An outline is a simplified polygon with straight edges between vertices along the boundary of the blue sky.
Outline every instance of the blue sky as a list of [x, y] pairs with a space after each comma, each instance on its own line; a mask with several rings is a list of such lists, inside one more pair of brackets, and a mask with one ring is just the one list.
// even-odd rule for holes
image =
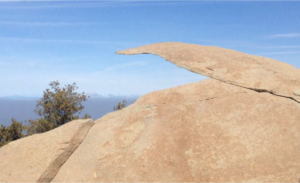
[[0, 97], [14, 95], [32, 96], [41, 97], [43, 92], [51, 81], [58, 80], [63, 84], [69, 84], [76, 82], [80, 90], [89, 93], [95, 92], [102, 95], [142, 95], [153, 91], [185, 84], [202, 80], [202, 76], [177, 67], [156, 56], [148, 55], [125, 56], [115, 54], [116, 51], [153, 43], [171, 41], [223, 47], [255, 55], [263, 56], [279, 60], [300, 68], [300, 1], [188, 1], [108, 1], [4, 1], [0, 1]]

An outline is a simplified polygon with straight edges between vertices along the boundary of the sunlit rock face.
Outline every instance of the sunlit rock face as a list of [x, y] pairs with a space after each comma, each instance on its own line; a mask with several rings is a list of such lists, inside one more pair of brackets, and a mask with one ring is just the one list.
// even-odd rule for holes
[[76, 120], [48, 132], [41, 134], [37, 134], [11, 142], [8, 144], [0, 148], [0, 182], [50, 182], [56, 174], [62, 165], [76, 149], [82, 141], [90, 128], [94, 124], [93, 120], [89, 119], [87, 120]]
[[168, 42], [170, 43], [160, 43], [148, 45], [126, 50], [115, 52], [118, 54], [124, 54], [128, 55], [139, 54], [154, 54], [162, 57], [168, 61], [193, 72], [197, 73], [231, 84], [259, 91], [267, 92], [286, 97], [291, 98], [300, 102], [300, 70], [288, 64], [271, 59], [247, 54], [227, 49], [210, 46], [203, 46], [191, 44]]
[[[299, 182], [300, 174], [300, 107], [297, 94], [300, 74], [298, 70], [286, 64], [266, 58], [258, 57], [216, 47], [209, 47], [179, 43], [160, 43], [118, 52], [124, 54], [150, 53], [159, 55], [179, 66], [211, 77], [211, 79], [150, 93], [141, 97], [133, 104], [119, 111], [110, 113], [95, 121], [89, 120], [80, 123], [74, 121], [54, 130], [41, 134], [41, 138], [36, 135], [13, 142], [0, 149], [0, 162], [7, 162], [4, 164], [0, 163], [0, 181], [17, 182], [29, 181], [34, 182]], [[55, 163], [67, 148], [74, 137], [78, 137], [74, 147], [59, 166]], [[39, 158], [27, 159], [19, 154], [31, 152], [35, 152]], [[54, 135], [65, 134], [64, 140], [55, 140]], [[6, 169], [15, 170], [13, 178], [9, 173]], [[40, 143], [36, 143], [36, 139], [47, 139]], [[27, 168], [31, 171], [22, 171]]]

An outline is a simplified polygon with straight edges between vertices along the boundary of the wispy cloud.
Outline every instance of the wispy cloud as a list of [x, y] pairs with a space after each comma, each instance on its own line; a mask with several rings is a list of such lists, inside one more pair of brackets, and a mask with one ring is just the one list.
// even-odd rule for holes
[[44, 0], [0, 0], [0, 2], [44, 2]]
[[[99, 23], [89, 22], [57, 22], [14, 22], [0, 21], [0, 25], [9, 25], [26, 26], [76, 26], [93, 25], [98, 25]], [[101, 23], [102, 24], [112, 24], [110, 23]]]
[[300, 53], [300, 51], [285, 51], [281, 52], [274, 52], [262, 53], [256, 54], [259, 55], [271, 55], [286, 54], [295, 54]]
[[300, 48], [300, 45], [292, 45], [290, 46], [272, 46], [264, 47], [262, 48], [271, 49], [289, 49], [296, 48]]
[[10, 3], [25, 2], [52, 2], [63, 1], [61, 0], [0, 0], [0, 3]]
[[285, 34], [278, 34], [266, 36], [269, 38], [293, 38], [300, 37], [300, 33], [289, 33]]
[[25, 42], [40, 43], [46, 42], [47, 43], [71, 43], [88, 44], [127, 44], [135, 44], [142, 45], [146, 43], [138, 42], [131, 42], [113, 41], [106, 41], [88, 40], [73, 40], [55, 39], [40, 39], [28, 38], [24, 38], [6, 37], [0, 37], [0, 42], [1, 40], [8, 41], [21, 41]]
[[33, 61], [17, 62], [16, 64], [16, 62], [0, 61], [0, 66], [6, 67], [4, 66], [11, 67], [45, 67], [48, 65], [39, 62]]
[[[117, 0], [97, 2], [97, 1], [92, 2], [88, 2], [72, 1], [74, 2], [66, 1], [57, 2], [60, 0], [53, 0], [55, 1], [48, 0], [42, 1], [44, 0], [14, 0], [11, 2], [31, 2], [34, 4], [26, 4], [18, 5], [16, 4], [12, 6], [1, 6], [0, 8], [15, 9], [19, 8], [24, 9], [32, 9], [55, 8], [103, 8], [107, 7], [134, 6], [173, 6], [196, 5], [208, 4], [233, 3], [242, 3], [249, 2], [249, 0], [242, 0], [238, 1], [232, 0], [209, 0], [211, 1], [205, 0], [200, 0], [180, 1], [168, 0], [164, 1], [158, 0]], [[0, 4], [2, 2], [9, 2], [9, 0], [0, 0]], [[37, 2], [39, 2], [46, 2], [48, 3], [43, 3], [41, 4]], [[36, 2], [38, 3], [33, 3]]]
[[0, 66], [13, 66], [15, 65], [9, 62], [0, 61]]
[[148, 63], [145, 61], [135, 61], [137, 62], [133, 62], [122, 64], [121, 64], [111, 67], [106, 68], [105, 71], [106, 72], [110, 72], [114, 70], [123, 68], [130, 67], [138, 66], [139, 67], [144, 66]]
[[[146, 2], [148, 1], [143, 1], [121, 0], [113, 0], [109, 1], [103, 0], [92, 0], [94, 1], [88, 0], [50, 0], [52, 1], [46, 0], [0, 0], [1, 6], [0, 4], [0, 9], [49, 9], [58, 8], [56, 9], [65, 8], [69, 9], [78, 8], [101, 8], [121, 6], [125, 7], [137, 6], [144, 5], [136, 2]], [[159, 3], [159, 1], [155, 1], [153, 2]]]
[[215, 1], [217, 0], [213, 1], [213, 0], [211, 1], [155, 1], [149, 2], [145, 5], [163, 6], [176, 6], [191, 5], [195, 5], [208, 4], [223, 3], [227, 1]]

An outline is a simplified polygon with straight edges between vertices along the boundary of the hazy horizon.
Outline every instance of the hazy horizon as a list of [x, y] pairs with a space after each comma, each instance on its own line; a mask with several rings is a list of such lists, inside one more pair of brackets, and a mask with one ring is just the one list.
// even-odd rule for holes
[[[202, 45], [216, 46], [282, 61], [300, 69], [300, 20], [300, 2], [294, 1], [134, 1], [125, 0], [119, 1], [68, 1], [20, 0], [14, 1], [0, 0], [0, 99], [0, 120], [8, 121], [12, 116], [21, 121], [33, 116], [34, 107], [33, 103], [16, 100], [6, 104], [2, 97], [20, 99], [27, 97], [42, 98], [44, 89], [49, 88], [49, 82], [58, 80], [62, 86], [76, 82], [79, 89], [76, 91], [91, 94], [97, 94], [108, 99], [120, 99], [124, 96], [137, 97], [154, 91], [200, 81], [207, 78], [176, 66], [155, 55], [136, 55], [132, 56], [116, 55], [116, 51], [159, 42], [181, 42]], [[100, 103], [105, 103], [108, 110], [98, 111], [99, 115], [93, 114], [97, 118], [105, 112], [112, 109], [116, 100], [107, 101], [103, 100], [92, 104], [96, 108], [101, 108]], [[17, 118], [17, 111], [24, 115]], [[86, 109], [93, 111], [87, 105]]]
[[[31, 119], [37, 119], [41, 117], [37, 115], [34, 111], [38, 99], [10, 99], [0, 98], [0, 124], [7, 126], [11, 124], [11, 118], [15, 119], [19, 122]], [[85, 102], [83, 102], [84, 108], [82, 112], [78, 115], [81, 117], [87, 112], [95, 121], [107, 113], [113, 111], [113, 107], [124, 100], [128, 101], [127, 102], [127, 106], [133, 103], [138, 97], [128, 96], [112, 96], [108, 97], [98, 97], [90, 98]]]
[[0, 97], [18, 95], [31, 97], [36, 96], [42, 96], [44, 90], [49, 87], [49, 82], [57, 80], [63, 85], [76, 82], [80, 92], [95, 93], [105, 96], [111, 95], [120, 96], [136, 95], [140, 96], [150, 92], [185, 84], [200, 81], [206, 77], [199, 75], [178, 67], [155, 55], [136, 55], [132, 56], [116, 55], [116, 51], [159, 42], [181, 42], [195, 44], [216, 46], [231, 49], [249, 54], [272, 58], [300, 68], [300, 20], [300, 1], [294, 1], [136, 1], [68, 1], [20, 0], [14, 1], [0, 0], [0, 87]]

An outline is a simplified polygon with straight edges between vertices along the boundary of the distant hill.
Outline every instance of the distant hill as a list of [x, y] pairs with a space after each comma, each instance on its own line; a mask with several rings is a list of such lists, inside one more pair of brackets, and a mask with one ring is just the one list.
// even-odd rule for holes
[[[34, 98], [18, 96], [10, 96], [8, 97], [0, 97], [0, 123], [6, 126], [10, 124], [12, 117], [19, 121], [23, 121], [31, 119], [36, 119], [40, 117], [34, 112], [36, 105], [36, 101], [40, 98]], [[127, 100], [127, 105], [131, 104], [139, 97], [135, 96], [113, 96], [105, 97], [98, 95], [97, 96], [93, 96], [83, 103], [85, 107], [83, 111], [78, 116], [82, 116], [87, 113], [95, 120], [101, 117], [107, 113], [113, 111], [113, 107], [123, 100]]]
[[21, 100], [34, 100], [32, 99], [37, 100], [40, 98], [36, 97], [28, 97], [17, 95], [14, 95], [10, 96], [0, 97], [0, 99], [6, 99]]

